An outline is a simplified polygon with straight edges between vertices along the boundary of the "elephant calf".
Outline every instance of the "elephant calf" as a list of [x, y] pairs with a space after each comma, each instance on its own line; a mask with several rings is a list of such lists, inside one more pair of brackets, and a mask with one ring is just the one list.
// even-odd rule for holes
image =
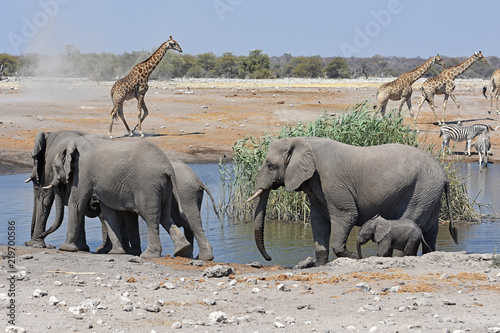
[[409, 219], [391, 220], [387, 220], [377, 215], [362, 225], [357, 237], [357, 247], [359, 258], [362, 258], [361, 246], [371, 240], [378, 243], [378, 256], [385, 257], [392, 257], [394, 249], [401, 251], [406, 256], [413, 256], [417, 255], [418, 249], [421, 241], [427, 246], [424, 240], [423, 234], [420, 228], [416, 223]]

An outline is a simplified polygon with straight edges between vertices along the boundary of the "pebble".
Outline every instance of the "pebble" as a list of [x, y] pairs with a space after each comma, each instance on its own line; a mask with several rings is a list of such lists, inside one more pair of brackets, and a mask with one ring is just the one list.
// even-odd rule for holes
[[227, 322], [228, 318], [226, 313], [219, 311], [214, 312], [210, 313], [208, 319], [210, 324], [224, 323]]
[[216, 277], [223, 277], [228, 276], [232, 274], [234, 274], [234, 270], [232, 267], [225, 265], [215, 265], [204, 270], [202, 274], [203, 277], [211, 278]]
[[48, 292], [44, 290], [38, 289], [37, 289], [33, 291], [33, 296], [36, 298], [40, 298], [44, 296], [48, 295]]
[[362, 282], [363, 283], [358, 283], [355, 287], [363, 291], [370, 291], [371, 289], [370, 285], [368, 283]]

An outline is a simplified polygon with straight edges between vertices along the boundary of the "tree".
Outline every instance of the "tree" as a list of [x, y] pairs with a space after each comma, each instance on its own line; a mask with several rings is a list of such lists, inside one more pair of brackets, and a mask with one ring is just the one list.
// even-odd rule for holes
[[262, 50], [255, 50], [249, 52], [249, 57], [245, 58], [240, 62], [239, 71], [239, 77], [242, 78], [248, 77], [249, 78], [260, 79], [269, 78], [271, 77], [270, 66], [270, 60], [268, 55], [262, 53]]
[[203, 70], [204, 71], [203, 76], [207, 77], [208, 76], [212, 76], [212, 70], [215, 68], [216, 64], [216, 55], [211, 52], [207, 52], [209, 53], [205, 53], [198, 55], [196, 64], [199, 65]]
[[238, 73], [238, 61], [237, 57], [232, 54], [234, 53], [229, 52], [225, 52], [222, 56], [216, 59], [216, 68], [217, 76], [227, 77], [228, 78], [232, 78], [237, 77]]
[[310, 78], [323, 77], [323, 63], [322, 59], [318, 56], [311, 56], [309, 57], [297, 57], [291, 60], [290, 64], [293, 68], [293, 75], [296, 77], [306, 77]]
[[332, 60], [326, 65], [325, 73], [327, 78], [346, 78], [350, 77], [350, 69], [348, 64], [346, 60], [339, 56], [337, 57], [336, 57]]

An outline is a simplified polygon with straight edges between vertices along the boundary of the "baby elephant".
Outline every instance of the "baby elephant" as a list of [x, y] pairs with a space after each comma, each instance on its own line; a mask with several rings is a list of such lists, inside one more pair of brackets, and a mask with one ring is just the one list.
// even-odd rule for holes
[[377, 215], [366, 222], [361, 228], [357, 237], [357, 248], [360, 260], [362, 258], [361, 247], [370, 240], [374, 242], [378, 243], [378, 256], [385, 257], [391, 257], [394, 249], [402, 251], [405, 256], [413, 256], [417, 255], [418, 249], [421, 241], [427, 246], [424, 240], [422, 232], [419, 226], [409, 219], [391, 220], [387, 220]]

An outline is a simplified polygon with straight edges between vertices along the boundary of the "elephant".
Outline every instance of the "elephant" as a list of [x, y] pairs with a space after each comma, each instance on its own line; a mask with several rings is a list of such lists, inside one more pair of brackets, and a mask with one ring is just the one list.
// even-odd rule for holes
[[[202, 227], [202, 222], [200, 213], [204, 192], [208, 194], [213, 206], [215, 214], [219, 216], [216, 208], [215, 201], [210, 191], [191, 168], [180, 160], [174, 159], [170, 159], [175, 173], [179, 197], [184, 211], [185, 219], [181, 217], [176, 199], [172, 199], [172, 218], [176, 225], [183, 228], [186, 239], [189, 241], [193, 248], [195, 237], [198, 244], [199, 252], [197, 259], [210, 261], [214, 259], [213, 249], [206, 237]], [[137, 253], [137, 245], [140, 250], [140, 238], [137, 231], [138, 227], [137, 216], [134, 223], [132, 216], [129, 223], [124, 223], [124, 231], [121, 236], [130, 240], [130, 250]], [[105, 253], [110, 249], [111, 243], [107, 235], [107, 228], [103, 223], [103, 243], [96, 252]], [[193, 258], [193, 250], [185, 255], [190, 258]], [[137, 237], [129, 234], [130, 232], [137, 233]], [[128, 243], [124, 239], [124, 244]]]
[[[259, 198], [254, 214], [254, 231], [257, 248], [266, 260], [271, 260], [264, 247], [264, 223], [267, 203], [270, 190], [284, 186], [287, 191], [305, 191], [311, 204], [310, 215], [317, 264], [322, 265], [328, 262], [330, 244], [336, 256], [358, 258], [356, 254], [346, 249], [347, 238], [353, 226], [361, 226], [377, 213], [387, 219], [411, 219], [422, 229], [425, 240], [431, 247], [424, 252], [434, 251], [437, 237], [441, 197], [444, 189], [449, 208], [449, 183], [442, 166], [432, 155], [417, 148], [400, 144], [389, 144], [367, 147], [355, 147], [326, 138], [306, 137], [295, 137], [274, 140], [270, 145], [265, 159], [256, 178], [255, 185], [255, 192], [247, 201]], [[453, 219], [450, 207], [450, 233], [457, 243], [457, 230], [453, 223]]]
[[378, 243], [378, 256], [383, 257], [392, 257], [394, 249], [398, 250], [398, 256], [416, 256], [421, 242], [425, 245], [429, 247], [423, 238], [423, 234], [419, 226], [413, 221], [409, 219], [391, 220], [386, 220], [378, 214], [363, 224], [357, 236], [356, 246], [360, 260], [362, 257], [361, 245], [366, 244], [369, 240]]
[[[60, 225], [64, 217], [64, 206], [63, 197], [55, 196], [53, 190], [43, 188], [51, 182], [54, 176], [52, 166], [48, 161], [53, 161], [61, 148], [66, 146], [69, 140], [84, 136], [88, 133], [81, 131], [70, 131], [48, 132], [40, 131], [36, 136], [32, 152], [32, 157], [34, 162], [34, 166], [31, 174], [25, 182], [33, 182], [33, 210], [31, 226], [31, 239], [25, 243], [25, 245], [35, 247], [46, 247], [44, 239], [49, 233], [56, 230]], [[98, 207], [93, 206], [89, 203], [85, 212], [86, 216], [93, 217], [99, 215], [100, 211]], [[54, 201], [56, 212], [55, 220], [52, 227], [46, 231], [46, 226]], [[82, 232], [79, 243], [82, 250], [88, 250], [85, 240], [85, 234]]]
[[[161, 245], [159, 235], [160, 224], [168, 231], [175, 245], [174, 256], [184, 256], [191, 251], [191, 245], [176, 225], [171, 221], [171, 209], [172, 195], [178, 199], [177, 185], [174, 170], [168, 158], [160, 148], [151, 142], [143, 139], [114, 140], [93, 134], [88, 134], [81, 137], [69, 140], [66, 146], [62, 147], [56, 155], [52, 164], [54, 178], [46, 188], [53, 188], [56, 195], [64, 199], [68, 206], [68, 224], [66, 241], [58, 249], [72, 252], [80, 250], [77, 239], [84, 230], [84, 211], [91, 199], [98, 200], [100, 209], [105, 221], [113, 247], [113, 253], [125, 253], [120, 228], [124, 218], [123, 212], [132, 212], [142, 217], [147, 224], [148, 236], [148, 245], [141, 258], [161, 257]], [[179, 204], [179, 212], [184, 215], [182, 208]]]

